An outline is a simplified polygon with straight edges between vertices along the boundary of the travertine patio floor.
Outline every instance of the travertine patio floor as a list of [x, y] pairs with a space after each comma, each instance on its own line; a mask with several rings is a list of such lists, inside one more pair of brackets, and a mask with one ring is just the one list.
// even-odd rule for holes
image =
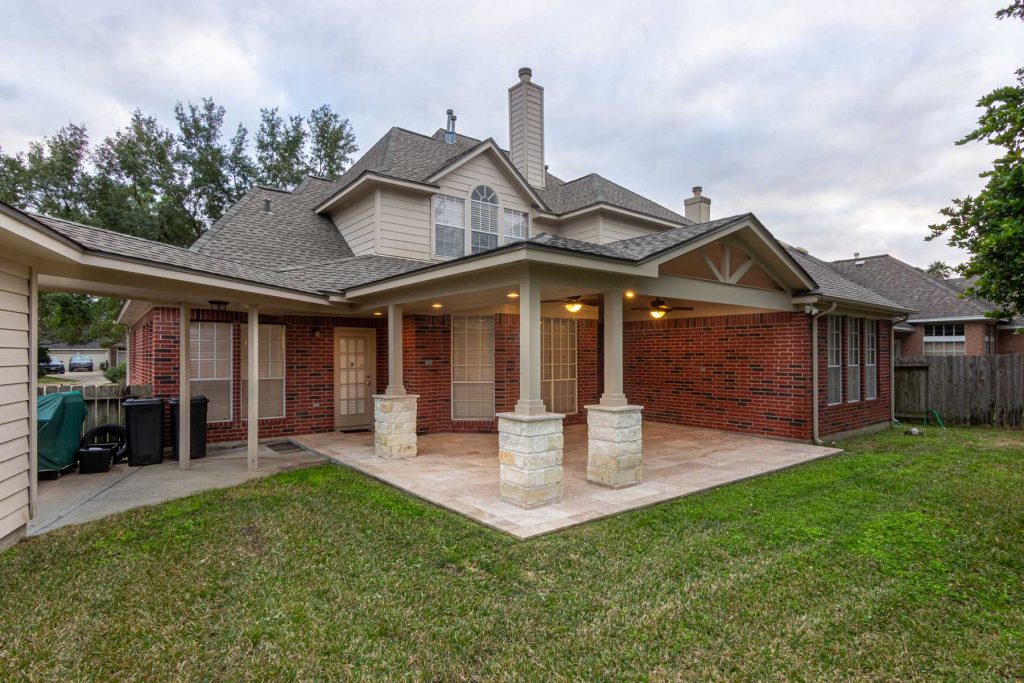
[[563, 500], [559, 503], [527, 511], [500, 500], [498, 486], [497, 434], [442, 433], [419, 436], [419, 456], [402, 460], [383, 460], [374, 455], [373, 433], [328, 433], [298, 436], [290, 440], [297, 445], [478, 522], [523, 540], [608, 516], [662, 502], [839, 453], [841, 449], [786, 442], [712, 430], [644, 422], [644, 448], [643, 483], [629, 488], [613, 490], [586, 481], [587, 425], [573, 425], [565, 428]]

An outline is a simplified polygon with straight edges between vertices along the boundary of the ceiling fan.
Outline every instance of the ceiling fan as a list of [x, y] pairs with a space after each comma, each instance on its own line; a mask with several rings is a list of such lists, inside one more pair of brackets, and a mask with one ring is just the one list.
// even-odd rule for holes
[[574, 295], [560, 299], [542, 300], [542, 303], [562, 303], [568, 312], [575, 313], [582, 309], [583, 305], [590, 306], [597, 306], [601, 303], [599, 299], [585, 299], [578, 295]]
[[639, 310], [648, 311], [651, 317], [655, 319], [659, 319], [663, 317], [669, 312], [676, 310], [693, 310], [693, 307], [685, 306], [678, 306], [674, 307], [669, 305], [661, 298], [656, 298], [651, 301], [649, 307], [634, 307], [633, 310]]

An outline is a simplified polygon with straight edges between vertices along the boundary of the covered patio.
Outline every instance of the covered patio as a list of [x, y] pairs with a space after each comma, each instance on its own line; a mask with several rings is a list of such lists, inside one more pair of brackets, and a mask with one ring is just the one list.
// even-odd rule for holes
[[322, 433], [293, 437], [291, 441], [310, 452], [356, 470], [430, 502], [522, 540], [750, 478], [840, 453], [841, 449], [759, 438], [735, 433], [649, 422], [644, 425], [643, 482], [631, 487], [615, 489], [592, 484], [587, 477], [588, 445], [587, 426], [580, 424], [564, 427], [565, 444], [562, 461], [564, 494], [561, 501], [528, 510], [503, 500], [499, 488], [498, 434], [452, 433], [429, 434], [418, 437], [418, 457], [405, 459], [382, 459], [375, 454], [373, 433]]

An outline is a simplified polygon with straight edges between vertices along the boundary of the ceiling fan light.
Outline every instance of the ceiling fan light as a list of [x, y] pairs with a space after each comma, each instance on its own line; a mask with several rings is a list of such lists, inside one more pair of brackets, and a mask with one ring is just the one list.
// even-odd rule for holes
[[577, 313], [582, 309], [583, 305], [580, 301], [570, 301], [564, 304], [564, 306], [567, 311], [571, 313]]
[[661, 319], [666, 315], [666, 311], [661, 309], [653, 309], [649, 311], [649, 315], [654, 319]]

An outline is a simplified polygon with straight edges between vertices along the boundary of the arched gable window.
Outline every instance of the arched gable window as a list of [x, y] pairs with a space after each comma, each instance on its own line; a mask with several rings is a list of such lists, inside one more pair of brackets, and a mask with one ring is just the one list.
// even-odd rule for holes
[[498, 197], [495, 191], [488, 186], [480, 185], [472, 190], [470, 215], [471, 225], [471, 253], [475, 253], [498, 247], [499, 233], [499, 212]]

